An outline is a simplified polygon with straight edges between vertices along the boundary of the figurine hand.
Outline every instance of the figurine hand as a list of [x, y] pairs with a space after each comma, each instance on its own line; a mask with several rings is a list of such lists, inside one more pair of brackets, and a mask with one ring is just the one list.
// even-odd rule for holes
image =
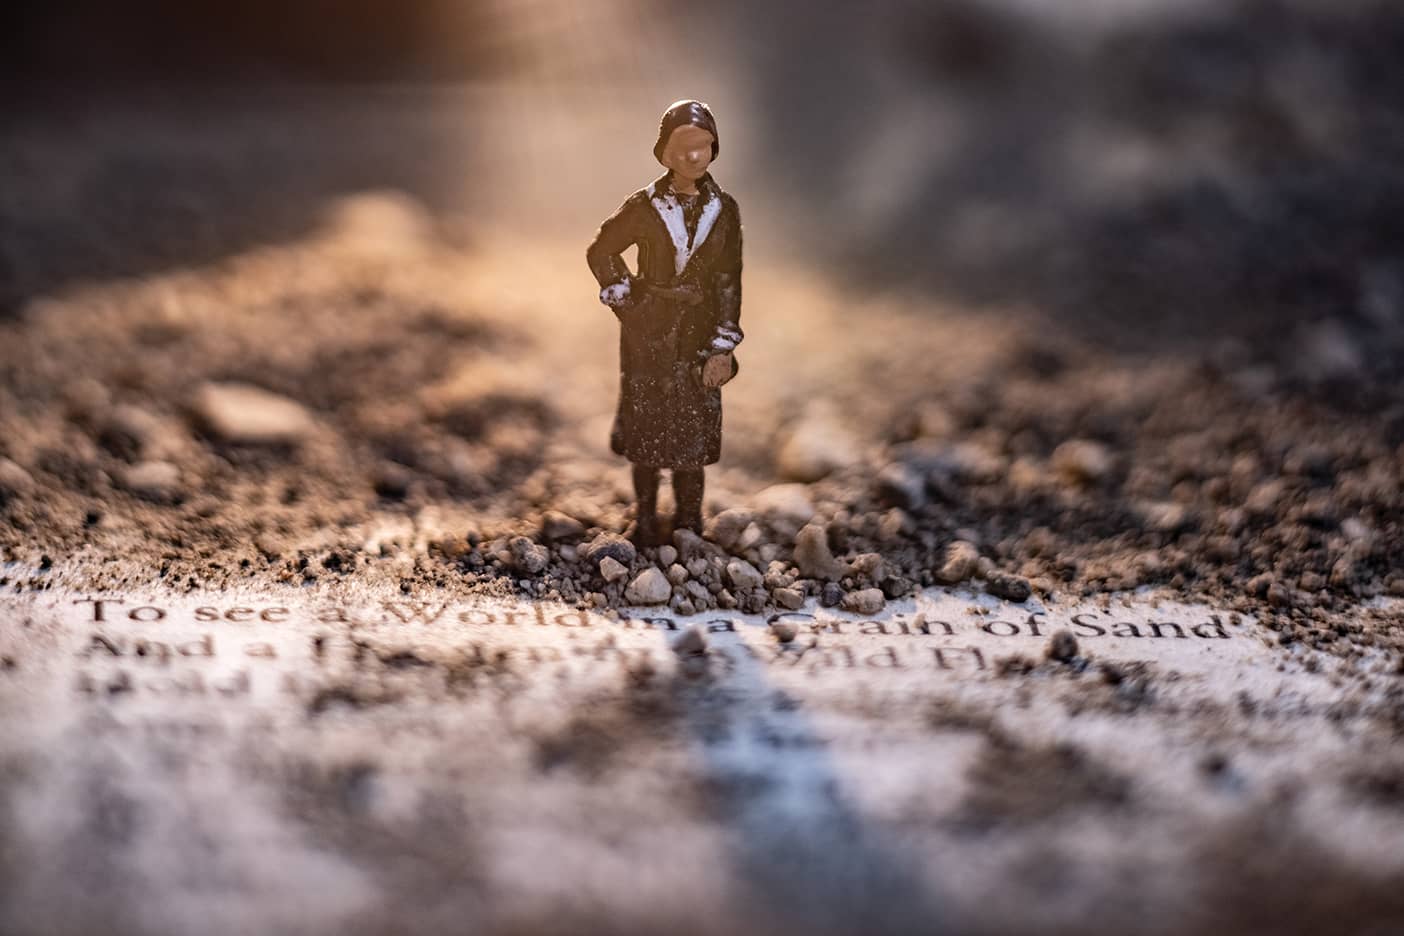
[[631, 307], [637, 297], [634, 296], [631, 282], [628, 278], [605, 287], [600, 292], [600, 301], [606, 305], [617, 311]]
[[728, 323], [722, 323], [717, 329], [705, 353], [712, 355], [728, 355], [739, 344], [743, 337], [739, 327]]
[[732, 355], [728, 352], [708, 357], [702, 366], [702, 385], [707, 388], [719, 388], [731, 379], [733, 371], [733, 362]]

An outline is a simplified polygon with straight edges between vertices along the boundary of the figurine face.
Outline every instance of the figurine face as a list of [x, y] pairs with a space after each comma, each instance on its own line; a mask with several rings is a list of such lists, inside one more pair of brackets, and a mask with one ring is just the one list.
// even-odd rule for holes
[[712, 159], [713, 135], [707, 131], [693, 125], [682, 125], [671, 132], [663, 153], [662, 163], [677, 175], [690, 182], [694, 182], [705, 174]]

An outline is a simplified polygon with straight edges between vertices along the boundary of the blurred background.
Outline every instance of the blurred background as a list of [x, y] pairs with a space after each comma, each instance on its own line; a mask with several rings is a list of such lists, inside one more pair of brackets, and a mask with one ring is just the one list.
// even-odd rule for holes
[[616, 202], [655, 174], [649, 151], [658, 114], [676, 97], [695, 96], [715, 104], [725, 139], [717, 176], [741, 195], [756, 248], [792, 252], [861, 282], [910, 283], [941, 294], [1032, 303], [1056, 311], [1059, 326], [1130, 344], [1175, 342], [1234, 333], [1269, 342], [1328, 318], [1367, 335], [1397, 327], [1388, 312], [1400, 299], [1404, 144], [1404, 12], [1381, 0], [1133, 0], [881, 2], [653, 3], [611, 0], [586, 6], [549, 0], [322, 0], [200, 4], [69, 0], [5, 5], [0, 63], [9, 84], [0, 249], [8, 305], [71, 280], [190, 262], [306, 230], [321, 204], [338, 193], [370, 187], [406, 190], [437, 214], [483, 213], [533, 233], [583, 238]]

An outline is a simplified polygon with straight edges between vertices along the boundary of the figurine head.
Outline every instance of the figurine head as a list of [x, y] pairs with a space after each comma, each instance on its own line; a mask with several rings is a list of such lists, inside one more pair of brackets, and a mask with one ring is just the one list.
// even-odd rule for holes
[[659, 134], [653, 151], [660, 163], [690, 181], [694, 181], [702, 176], [719, 152], [718, 136], [714, 117], [706, 104], [693, 100], [681, 100], [670, 106], [660, 119]]

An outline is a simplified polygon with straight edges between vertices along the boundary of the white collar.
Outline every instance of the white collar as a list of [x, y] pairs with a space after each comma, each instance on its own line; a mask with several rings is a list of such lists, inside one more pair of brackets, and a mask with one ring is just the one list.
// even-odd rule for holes
[[689, 246], [683, 210], [671, 186], [671, 174], [666, 174], [645, 189], [651, 204], [667, 228], [674, 248], [675, 274], [680, 276], [712, 230], [721, 211], [722, 201], [715, 191], [715, 185], [704, 183], [698, 186], [699, 196], [702, 200], [701, 212], [691, 246]]

